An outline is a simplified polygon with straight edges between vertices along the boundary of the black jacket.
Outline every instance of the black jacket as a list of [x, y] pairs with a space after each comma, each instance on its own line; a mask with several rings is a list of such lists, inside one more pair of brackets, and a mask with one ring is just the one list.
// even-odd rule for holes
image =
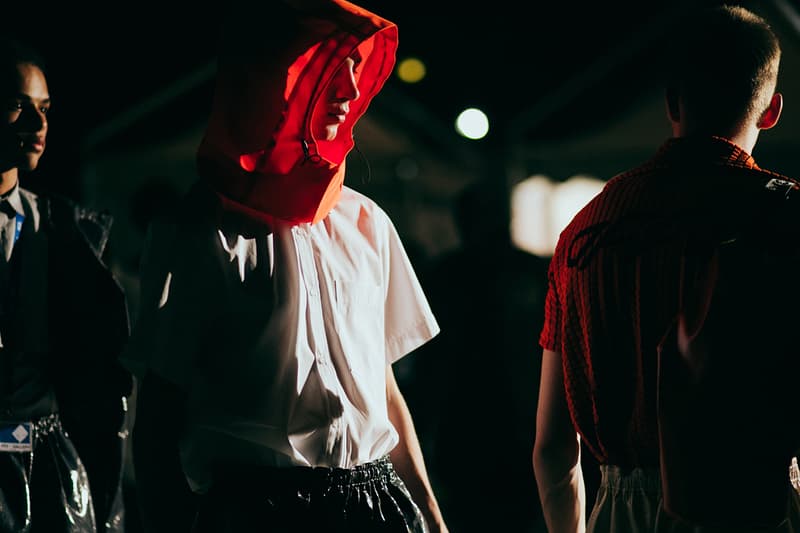
[[41, 224], [48, 241], [48, 318], [50, 364], [48, 370], [52, 375], [63, 426], [76, 448], [88, 474], [99, 532], [121, 532], [124, 528], [124, 507], [122, 497], [122, 479], [127, 428], [127, 398], [133, 391], [133, 377], [120, 365], [118, 357], [129, 336], [129, 320], [125, 296], [122, 289], [102, 259], [112, 221], [110, 215], [81, 208], [64, 197], [40, 195]]

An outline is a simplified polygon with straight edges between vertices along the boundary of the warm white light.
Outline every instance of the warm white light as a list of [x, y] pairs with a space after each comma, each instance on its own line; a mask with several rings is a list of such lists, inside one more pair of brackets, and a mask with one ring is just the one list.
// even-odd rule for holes
[[550, 226], [550, 198], [555, 185], [548, 177], [539, 175], [524, 180], [513, 187], [511, 195], [511, 224], [510, 228], [512, 242], [519, 248], [541, 256], [547, 256], [552, 254], [552, 230]]
[[530, 177], [514, 186], [511, 197], [511, 238], [516, 246], [540, 256], [552, 256], [561, 232], [583, 206], [601, 190], [605, 183], [601, 180], [587, 176], [575, 176], [562, 183], [558, 183], [545, 176], [537, 175]]
[[464, 137], [475, 140], [485, 137], [489, 129], [489, 124], [488, 117], [481, 110], [474, 108], [468, 108], [461, 112], [457, 117], [455, 125], [457, 131]]
[[556, 237], [569, 223], [578, 211], [584, 207], [604, 186], [604, 182], [595, 178], [587, 176], [574, 176], [555, 187], [551, 200], [552, 209], [551, 216], [551, 225], [557, 230]]

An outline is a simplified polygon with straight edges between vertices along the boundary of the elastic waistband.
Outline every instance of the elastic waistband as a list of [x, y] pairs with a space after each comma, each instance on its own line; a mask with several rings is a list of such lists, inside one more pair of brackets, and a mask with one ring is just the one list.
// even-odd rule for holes
[[224, 468], [218, 469], [214, 481], [215, 486], [219, 483], [223, 485], [234, 483], [238, 485], [268, 487], [273, 486], [306, 488], [310, 489], [337, 486], [344, 486], [360, 484], [383, 479], [396, 474], [388, 455], [379, 459], [350, 468], [293, 466], [289, 467], [269, 467], [255, 466]]
[[34, 438], [39, 438], [54, 432], [57, 431], [62, 431], [62, 426], [59, 414], [57, 413], [53, 413], [32, 421], [32, 423]]
[[624, 491], [634, 489], [661, 493], [661, 477], [658, 469], [654, 468], [642, 468], [624, 469], [618, 466], [612, 465], [600, 465], [601, 478], [600, 485], [614, 490], [620, 490]]

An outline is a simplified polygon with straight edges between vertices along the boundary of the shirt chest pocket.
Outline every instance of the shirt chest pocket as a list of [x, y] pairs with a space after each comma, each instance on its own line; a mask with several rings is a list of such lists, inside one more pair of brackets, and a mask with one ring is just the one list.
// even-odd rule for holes
[[384, 331], [384, 292], [380, 285], [362, 280], [337, 280], [334, 284], [334, 296], [335, 300], [334, 311], [334, 323], [338, 338], [338, 343], [346, 357], [348, 366], [353, 375], [358, 375], [377, 364], [381, 367], [383, 359], [382, 354], [385, 346]]
[[334, 294], [336, 310], [345, 319], [358, 317], [375, 319], [383, 317], [383, 292], [381, 286], [373, 282], [360, 280], [349, 280], [334, 280]]

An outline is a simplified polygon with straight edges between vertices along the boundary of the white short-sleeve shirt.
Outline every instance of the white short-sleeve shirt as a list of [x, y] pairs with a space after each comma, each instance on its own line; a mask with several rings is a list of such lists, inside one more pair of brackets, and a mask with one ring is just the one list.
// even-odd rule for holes
[[[339, 202], [326, 218], [315, 225], [277, 226], [272, 233], [248, 238], [219, 229], [199, 247], [168, 246], [168, 254], [181, 259], [164, 262], [164, 268], [143, 268], [143, 277], [150, 271], [159, 280], [142, 282], [157, 288], [158, 307], [134, 329], [134, 346], [138, 335], [164, 337], [149, 345], [151, 353], [127, 364], [140, 373], [146, 366], [182, 387], [187, 393], [188, 422], [180, 445], [184, 470], [195, 491], [203, 492], [211, 481], [211, 463], [350, 467], [383, 457], [398, 443], [398, 435], [387, 417], [385, 368], [438, 334], [439, 328], [396, 231], [386, 213], [366, 196], [345, 187]], [[192, 258], [207, 246], [209, 258]]]

